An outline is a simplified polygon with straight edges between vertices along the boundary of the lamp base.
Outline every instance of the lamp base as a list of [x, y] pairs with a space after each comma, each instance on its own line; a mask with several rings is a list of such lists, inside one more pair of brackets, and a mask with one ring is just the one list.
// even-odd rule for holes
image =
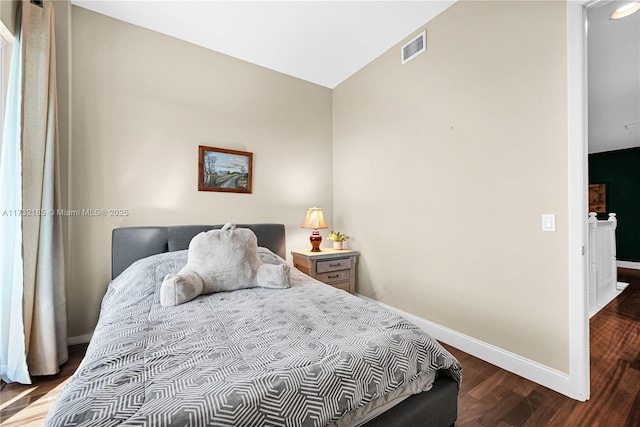
[[322, 241], [322, 237], [317, 229], [314, 229], [310, 237], [310, 241], [312, 246], [311, 252], [321, 252], [320, 245]]

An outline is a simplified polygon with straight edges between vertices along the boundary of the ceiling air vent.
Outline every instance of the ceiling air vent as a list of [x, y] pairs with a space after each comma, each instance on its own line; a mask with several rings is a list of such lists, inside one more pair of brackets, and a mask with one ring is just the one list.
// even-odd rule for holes
[[426, 30], [401, 47], [401, 63], [404, 64], [417, 56], [426, 50]]

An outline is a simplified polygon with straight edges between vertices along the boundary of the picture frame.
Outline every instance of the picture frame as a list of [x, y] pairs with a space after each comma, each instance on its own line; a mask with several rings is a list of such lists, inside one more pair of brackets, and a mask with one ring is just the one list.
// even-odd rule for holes
[[198, 167], [198, 191], [230, 192], [235, 193], [252, 193], [252, 175], [253, 153], [206, 146], [199, 146]]
[[598, 184], [589, 184], [589, 212], [603, 213], [607, 213], [607, 185], [604, 183], [600, 183]]

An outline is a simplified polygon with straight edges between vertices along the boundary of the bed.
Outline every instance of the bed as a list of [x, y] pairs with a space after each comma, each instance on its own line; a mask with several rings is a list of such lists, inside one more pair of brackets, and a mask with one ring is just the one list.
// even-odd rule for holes
[[[338, 427], [453, 426], [457, 417], [457, 400], [462, 368], [452, 355], [412, 324], [381, 307], [321, 283], [291, 268], [291, 288], [280, 290], [256, 288], [205, 295], [178, 307], [161, 307], [157, 299], [163, 276], [178, 271], [186, 264], [189, 241], [200, 232], [223, 226], [192, 226], [115, 228], [112, 238], [112, 280], [103, 301], [98, 324], [82, 364], [56, 400], [45, 421], [46, 426], [186, 425], [199, 426], [333, 426]], [[282, 263], [285, 256], [285, 230], [283, 224], [241, 224], [237, 227], [249, 228], [257, 235], [260, 259], [266, 263]]]

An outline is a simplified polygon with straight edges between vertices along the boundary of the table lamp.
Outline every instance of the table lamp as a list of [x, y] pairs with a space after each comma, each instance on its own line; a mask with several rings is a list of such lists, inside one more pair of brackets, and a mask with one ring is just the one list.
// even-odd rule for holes
[[306, 216], [300, 228], [314, 229], [310, 237], [310, 241], [312, 246], [311, 252], [320, 252], [320, 245], [322, 241], [322, 237], [319, 233], [318, 229], [324, 229], [328, 228], [323, 215], [322, 209], [314, 207], [307, 210]]

